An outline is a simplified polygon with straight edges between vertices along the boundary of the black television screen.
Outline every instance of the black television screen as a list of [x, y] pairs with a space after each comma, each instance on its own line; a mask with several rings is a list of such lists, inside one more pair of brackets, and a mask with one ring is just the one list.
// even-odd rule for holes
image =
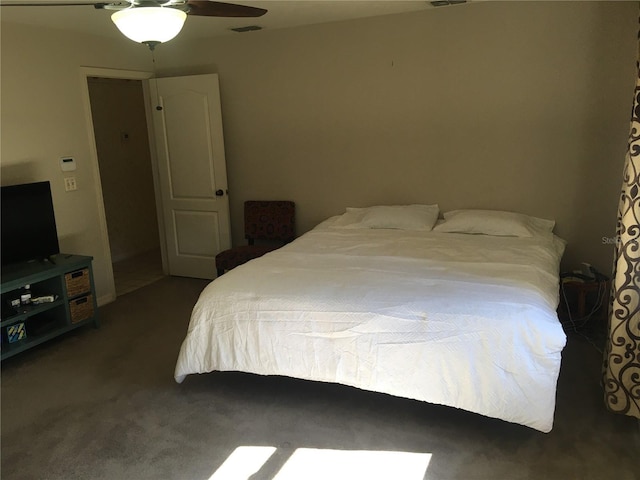
[[5, 265], [32, 260], [42, 260], [59, 253], [59, 246], [50, 185], [49, 181], [0, 187], [0, 207], [1, 265]]

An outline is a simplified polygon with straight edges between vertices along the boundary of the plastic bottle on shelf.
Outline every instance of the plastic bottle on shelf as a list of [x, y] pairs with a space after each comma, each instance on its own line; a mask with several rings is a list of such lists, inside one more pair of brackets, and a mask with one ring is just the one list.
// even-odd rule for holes
[[26, 284], [28, 285], [25, 285], [21, 293], [20, 297], [20, 301], [22, 305], [27, 305], [31, 304], [31, 300], [32, 296], [30, 284]]

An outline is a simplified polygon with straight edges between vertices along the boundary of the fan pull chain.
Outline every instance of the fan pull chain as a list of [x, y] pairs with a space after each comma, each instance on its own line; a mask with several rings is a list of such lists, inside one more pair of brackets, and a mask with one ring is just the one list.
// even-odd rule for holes
[[153, 68], [154, 77], [156, 94], [156, 107], [155, 107], [157, 111], [162, 111], [163, 108], [160, 101], [160, 98], [157, 79], [157, 69], [154, 49], [151, 49]]

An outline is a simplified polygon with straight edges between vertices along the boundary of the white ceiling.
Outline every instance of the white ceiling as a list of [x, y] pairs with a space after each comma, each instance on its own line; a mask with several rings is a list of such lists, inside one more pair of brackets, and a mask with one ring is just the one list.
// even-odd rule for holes
[[[268, 9], [268, 13], [258, 18], [229, 18], [189, 16], [180, 35], [192, 38], [198, 38], [225, 35], [240, 35], [229, 28], [251, 25], [258, 25], [269, 30], [322, 23], [416, 11], [433, 8], [427, 0], [286, 0], [282, 1], [260, 0], [246, 1], [240, 0], [230, 2]], [[113, 37], [121, 35], [111, 21], [110, 16], [114, 11], [96, 10], [92, 5], [75, 5], [71, 6], [14, 6], [0, 7], [0, 21], [49, 27]], [[32, 3], [88, 3], [94, 0], [0, 0], [2, 4], [27, 2]], [[464, 8], [463, 4], [440, 8]]]

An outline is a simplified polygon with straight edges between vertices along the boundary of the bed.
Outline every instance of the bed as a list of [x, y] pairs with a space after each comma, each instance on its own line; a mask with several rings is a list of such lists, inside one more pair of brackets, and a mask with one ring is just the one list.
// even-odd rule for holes
[[349, 209], [342, 215], [330, 218], [286, 246], [236, 268], [208, 284], [197, 301], [176, 363], [175, 378], [180, 384], [187, 375], [217, 371], [238, 371], [344, 384], [366, 390], [458, 408], [548, 432], [552, 430], [558, 374], [566, 338], [556, 313], [559, 295], [558, 273], [565, 242], [552, 233], [553, 222], [515, 213], [480, 210], [459, 210], [445, 213], [439, 221], [437, 206], [411, 205]]

